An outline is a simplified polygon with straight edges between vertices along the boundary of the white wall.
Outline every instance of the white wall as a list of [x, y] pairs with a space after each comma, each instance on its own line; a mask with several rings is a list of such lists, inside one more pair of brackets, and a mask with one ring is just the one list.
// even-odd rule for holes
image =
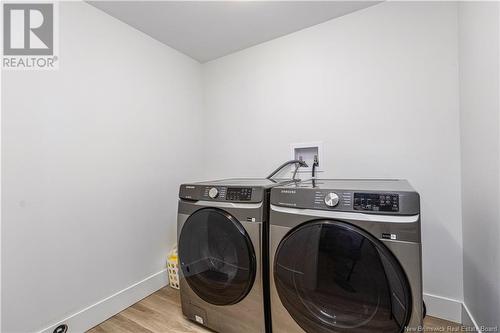
[[429, 312], [460, 321], [462, 293], [462, 235], [461, 228], [458, 70], [457, 49], [457, 8], [455, 3], [430, 3], [386, 2], [363, 10], [204, 64], [205, 109], [206, 178], [237, 176], [263, 176], [282, 161], [289, 158], [289, 144], [294, 142], [323, 141], [325, 150], [322, 162], [327, 170], [321, 177], [355, 178], [380, 177], [408, 179], [420, 193], [422, 201], [424, 285], [425, 293], [445, 298], [426, 297], [430, 303]]
[[462, 161], [463, 231], [464, 289], [464, 302], [477, 324], [491, 326], [500, 324], [500, 199], [500, 137], [499, 132], [500, 86], [499, 82], [500, 68], [500, 42], [499, 25], [500, 7], [496, 2], [459, 3], [460, 108], [461, 122]]
[[[2, 186], [2, 332], [33, 332], [44, 328], [163, 269], [169, 247], [175, 240], [178, 183], [198, 174], [200, 144], [202, 101], [200, 64], [167, 47], [85, 3], [60, 3], [60, 70], [47, 72], [2, 72]], [[88, 322], [79, 322], [73, 331], [82, 331]], [[127, 301], [142, 296], [140, 292], [128, 297]], [[98, 314], [114, 310], [115, 304]]]
[[[499, 318], [500, 280], [499, 238], [500, 162], [498, 55], [498, 4], [460, 4], [450, 3], [386, 2], [364, 10], [221, 58], [203, 65], [203, 83], [199, 64], [84, 3], [61, 3], [61, 69], [54, 72], [2, 72], [2, 332], [38, 331], [162, 270], [168, 248], [174, 242], [178, 184], [183, 181], [235, 176], [263, 176], [288, 157], [290, 142], [323, 141], [325, 150], [321, 165], [327, 169], [320, 177], [352, 178], [381, 177], [408, 179], [422, 195], [424, 282], [430, 313], [456, 320], [463, 295], [462, 276], [465, 282], [465, 303], [479, 324], [489, 325]], [[147, 288], [85, 318], [76, 324], [79, 328], [146, 292]]]

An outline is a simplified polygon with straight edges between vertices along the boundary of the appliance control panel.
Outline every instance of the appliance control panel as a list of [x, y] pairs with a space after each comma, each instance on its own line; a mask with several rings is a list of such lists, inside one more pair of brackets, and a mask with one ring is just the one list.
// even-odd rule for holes
[[273, 190], [275, 195], [271, 197], [271, 204], [287, 207], [306, 208], [324, 210], [360, 212], [377, 214], [393, 214], [402, 215], [414, 213], [415, 203], [418, 203], [418, 195], [414, 193], [403, 193], [370, 191], [365, 191], [361, 192], [349, 190], [318, 190], [316, 189], [307, 191], [294, 189], [284, 189], [278, 188]]
[[204, 188], [202, 196], [205, 199], [223, 201], [241, 201], [245, 202], [253, 200], [252, 199], [253, 188], [249, 187], [235, 187], [213, 186], [208, 186]]
[[203, 191], [202, 194], [202, 198], [205, 199], [213, 199], [211, 200], [218, 199], [224, 199], [226, 195], [226, 189], [225, 187], [215, 186], [206, 186]]
[[235, 201], [249, 201], [251, 200], [252, 192], [252, 188], [242, 187], [228, 187], [226, 193], [226, 200]]
[[335, 209], [333, 208], [342, 209], [348, 209], [352, 207], [352, 192], [344, 191], [315, 191], [314, 201], [313, 204], [314, 208], [324, 208]]
[[232, 185], [206, 184], [181, 184], [179, 191], [179, 198], [186, 200], [196, 201], [200, 200], [205, 201], [229, 202], [242, 203], [258, 203], [263, 201], [266, 197], [266, 189], [258, 186]]
[[322, 179], [305, 181], [299, 183], [273, 187], [271, 191], [270, 204], [274, 206], [328, 211], [349, 212], [360, 214], [397, 215], [406, 216], [420, 214], [420, 196], [406, 180], [378, 179], [363, 179], [359, 180], [351, 179]]
[[354, 202], [353, 209], [356, 210], [366, 211], [395, 212], [399, 212], [399, 194], [383, 193], [354, 193]]

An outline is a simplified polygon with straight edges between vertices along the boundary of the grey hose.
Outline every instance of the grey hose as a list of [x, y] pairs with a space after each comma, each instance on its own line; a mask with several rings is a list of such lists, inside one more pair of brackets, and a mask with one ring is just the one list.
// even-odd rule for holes
[[281, 165], [268, 176], [267, 175], [267, 179], [271, 179], [274, 176], [280, 171], [287, 166], [293, 164], [295, 164], [295, 168], [292, 179], [295, 179], [296, 175], [297, 172], [299, 167], [308, 167], [307, 163], [301, 160], [291, 160], [286, 162]]

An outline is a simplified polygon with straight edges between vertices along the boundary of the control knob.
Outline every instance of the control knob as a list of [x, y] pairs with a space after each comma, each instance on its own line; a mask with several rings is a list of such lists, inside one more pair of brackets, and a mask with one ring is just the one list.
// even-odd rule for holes
[[219, 190], [216, 188], [214, 187], [209, 190], [208, 194], [210, 198], [215, 199], [219, 194]]
[[332, 192], [330, 192], [324, 197], [324, 201], [327, 206], [330, 207], [335, 207], [339, 202], [339, 197], [336, 193]]

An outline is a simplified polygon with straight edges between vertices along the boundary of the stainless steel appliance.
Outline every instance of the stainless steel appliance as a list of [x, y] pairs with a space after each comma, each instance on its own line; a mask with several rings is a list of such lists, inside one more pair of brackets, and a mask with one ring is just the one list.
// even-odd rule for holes
[[276, 187], [271, 190], [270, 227], [270, 284], [272, 329], [274, 333], [294, 333], [298, 332], [321, 333], [357, 333], [370, 332], [399, 333], [408, 328], [418, 329], [422, 324], [423, 315], [419, 194], [404, 180], [311, 180], [305, 182]]
[[267, 331], [270, 324], [269, 318], [268, 250], [267, 246], [268, 242], [268, 202], [271, 188], [290, 181], [279, 181], [268, 179], [229, 179], [216, 181], [181, 185], [178, 213], [178, 245], [180, 269], [180, 286], [182, 310], [186, 317], [218, 332], [257, 332], [261, 333]]

